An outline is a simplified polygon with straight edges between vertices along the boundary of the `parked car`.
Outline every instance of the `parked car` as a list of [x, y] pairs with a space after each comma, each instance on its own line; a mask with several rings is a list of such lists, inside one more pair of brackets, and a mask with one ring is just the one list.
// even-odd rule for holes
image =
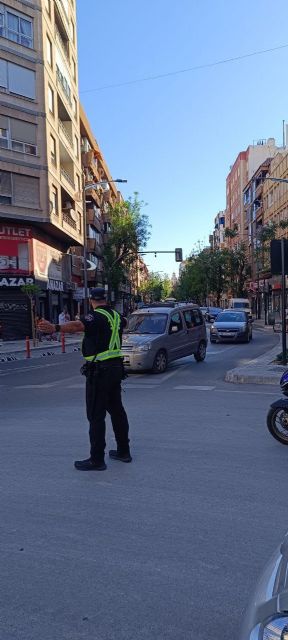
[[161, 303], [135, 311], [129, 316], [127, 326], [124, 333], [122, 349], [125, 368], [133, 370], [152, 370], [156, 373], [163, 373], [171, 361], [193, 354], [197, 362], [203, 361], [206, 357], [207, 339], [205, 322], [199, 307], [191, 304]]
[[249, 315], [249, 316], [252, 320], [252, 312], [250, 302], [248, 298], [230, 298], [228, 302], [228, 308], [231, 309], [239, 311], [238, 310], [246, 311]]
[[217, 317], [210, 329], [210, 343], [224, 341], [233, 342], [240, 341], [249, 342], [252, 338], [252, 324], [246, 311], [240, 311], [224, 310]]
[[288, 534], [286, 534], [284, 540], [271, 557], [264, 571], [259, 579], [246, 611], [243, 617], [239, 640], [285, 640], [288, 636]]

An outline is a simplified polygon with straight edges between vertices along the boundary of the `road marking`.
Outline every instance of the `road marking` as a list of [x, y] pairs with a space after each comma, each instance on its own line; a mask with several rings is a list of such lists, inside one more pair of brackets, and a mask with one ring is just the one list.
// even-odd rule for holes
[[123, 390], [130, 389], [151, 389], [155, 390], [156, 389], [158, 385], [140, 384], [124, 384], [123, 386]]
[[33, 366], [33, 365], [25, 367], [14, 368], [9, 371], [0, 370], [0, 376], [2, 377], [13, 374], [15, 372], [30, 371], [32, 370], [44, 368], [56, 366], [63, 366], [63, 362], [61, 361], [62, 362], [57, 362], [49, 363], [45, 362], [45, 364], [37, 365]]
[[194, 386], [183, 385], [179, 385], [179, 386], [174, 387], [174, 390], [189, 390], [206, 391], [210, 391], [215, 390], [216, 387], [214, 386], [198, 386], [194, 385]]
[[12, 388], [17, 389], [47, 389], [59, 385], [59, 384], [58, 380], [57, 382], [46, 383], [40, 384], [32, 384], [15, 386]]

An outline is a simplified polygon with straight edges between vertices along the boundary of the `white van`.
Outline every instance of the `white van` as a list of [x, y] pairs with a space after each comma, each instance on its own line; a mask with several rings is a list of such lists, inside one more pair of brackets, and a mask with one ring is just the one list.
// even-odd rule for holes
[[252, 313], [249, 299], [245, 298], [231, 298], [228, 302], [228, 308], [231, 309], [239, 310], [243, 310], [249, 313], [249, 316], [252, 320]]

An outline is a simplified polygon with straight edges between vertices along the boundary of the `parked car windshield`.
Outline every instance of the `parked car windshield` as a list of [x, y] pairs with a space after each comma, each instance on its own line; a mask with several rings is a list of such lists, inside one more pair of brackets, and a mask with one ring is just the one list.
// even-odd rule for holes
[[219, 322], [245, 322], [246, 320], [246, 314], [243, 312], [224, 312], [219, 315], [218, 314], [216, 321]]
[[128, 319], [128, 324], [125, 333], [150, 334], [162, 334], [165, 332], [167, 321], [167, 314], [150, 314], [139, 314], [131, 315]]

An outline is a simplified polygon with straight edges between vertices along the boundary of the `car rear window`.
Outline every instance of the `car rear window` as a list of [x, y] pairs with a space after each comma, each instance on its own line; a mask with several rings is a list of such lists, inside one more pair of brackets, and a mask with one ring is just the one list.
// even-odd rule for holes
[[216, 320], [217, 324], [219, 322], [245, 322], [247, 318], [245, 313], [243, 312], [223, 312], [218, 315]]

